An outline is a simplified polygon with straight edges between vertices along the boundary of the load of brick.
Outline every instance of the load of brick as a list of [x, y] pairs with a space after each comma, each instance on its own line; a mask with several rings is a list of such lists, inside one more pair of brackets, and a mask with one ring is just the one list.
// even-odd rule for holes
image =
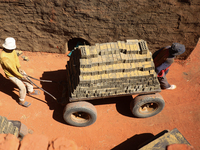
[[73, 99], [82, 99], [103, 97], [107, 96], [124, 95], [130, 95], [143, 93], [156, 92], [160, 91], [160, 85], [158, 81], [157, 76], [154, 70], [155, 69], [151, 54], [150, 53], [146, 41], [142, 40], [127, 40], [126, 42], [122, 41], [107, 43], [100, 44], [96, 44], [93, 46], [86, 45], [82, 45], [77, 48], [73, 51], [66, 67], [67, 67], [68, 89], [69, 97]]

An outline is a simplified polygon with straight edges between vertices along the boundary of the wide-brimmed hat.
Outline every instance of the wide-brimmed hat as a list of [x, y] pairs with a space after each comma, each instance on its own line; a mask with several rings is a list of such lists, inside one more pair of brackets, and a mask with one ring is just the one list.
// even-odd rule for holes
[[5, 39], [5, 43], [2, 45], [5, 49], [12, 50], [16, 48], [16, 43], [14, 38], [10, 37], [9, 37]]
[[174, 56], [180, 55], [184, 53], [185, 51], [185, 46], [179, 43], [173, 43], [171, 46], [170, 50], [170, 54]]

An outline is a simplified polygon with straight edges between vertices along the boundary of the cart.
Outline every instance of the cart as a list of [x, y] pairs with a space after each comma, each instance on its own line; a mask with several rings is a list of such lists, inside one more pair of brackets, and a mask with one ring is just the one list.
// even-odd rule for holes
[[86, 45], [81, 45], [74, 49], [73, 53], [71, 53], [70, 59], [67, 63], [66, 67], [67, 75], [67, 86], [66, 84], [67, 94], [66, 105], [63, 112], [63, 117], [66, 122], [71, 125], [81, 127], [88, 126], [94, 123], [97, 118], [97, 112], [95, 106], [90, 103], [89, 101], [97, 99], [103, 99], [113, 97], [118, 97], [132, 95], [138, 95], [130, 102], [130, 108], [134, 117], [145, 118], [153, 116], [161, 112], [164, 107], [165, 103], [162, 96], [158, 93], [162, 91], [161, 90], [157, 77], [157, 75], [154, 70], [155, 69], [152, 57], [145, 40], [128, 40], [126, 41], [121, 41], [98, 44], [98, 43], [92, 46]]

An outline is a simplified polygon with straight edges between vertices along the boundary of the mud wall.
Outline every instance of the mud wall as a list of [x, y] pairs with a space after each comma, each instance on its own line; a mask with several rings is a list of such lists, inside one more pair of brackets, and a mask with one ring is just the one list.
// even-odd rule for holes
[[154, 52], [156, 50], [164, 46], [170, 45], [174, 42], [179, 42], [185, 45], [187, 52], [181, 57], [187, 57], [195, 46], [200, 36], [200, 1], [184, 0], [113, 0], [0, 0], [0, 40], [1, 46], [7, 36], [11, 36], [17, 39], [17, 48], [22, 50], [33, 51], [39, 51], [61, 53], [65, 53], [68, 49], [69, 41], [73, 41], [74, 38], [80, 38], [85, 40], [91, 44], [116, 41], [130, 39], [143, 39], [147, 41], [150, 51]]

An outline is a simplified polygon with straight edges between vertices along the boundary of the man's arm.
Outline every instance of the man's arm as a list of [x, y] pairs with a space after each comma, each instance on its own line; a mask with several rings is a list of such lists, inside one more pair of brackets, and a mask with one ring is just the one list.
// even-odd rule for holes
[[163, 70], [167, 68], [174, 62], [174, 58], [167, 58], [167, 60], [159, 66], [155, 68], [156, 73], [158, 74]]
[[16, 77], [20, 79], [23, 78], [23, 74], [22, 76], [17, 69], [9, 60], [10, 59], [4, 58], [3, 59], [3, 65], [2, 63], [4, 70], [5, 68], [5, 74], [6, 72], [9, 73], [11, 75]]

